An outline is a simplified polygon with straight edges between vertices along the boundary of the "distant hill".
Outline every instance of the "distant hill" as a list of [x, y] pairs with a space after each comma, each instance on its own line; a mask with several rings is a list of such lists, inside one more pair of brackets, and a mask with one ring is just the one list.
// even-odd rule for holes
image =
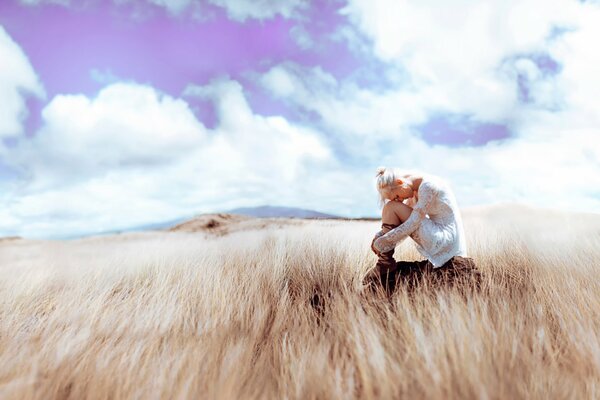
[[122, 231], [140, 231], [157, 230], [161, 230], [171, 228], [171, 227], [184, 222], [188, 220], [193, 217], [180, 217], [180, 218], [159, 222], [148, 224], [136, 226]]
[[0, 243], [3, 242], [11, 242], [15, 241], [22, 240], [22, 237], [18, 236], [3, 236], [5, 237], [0, 237]]
[[[210, 225], [216, 222], [212, 220], [218, 221], [219, 226], [229, 225], [234, 221], [238, 220], [234, 215], [257, 218], [286, 218], [309, 219], [347, 219], [342, 217], [310, 210], [290, 207], [266, 206], [238, 208], [232, 210], [219, 212], [194, 215], [187, 216], [169, 220], [102, 231], [91, 232], [83, 234], [64, 235], [51, 237], [50, 239], [74, 239], [91, 236], [120, 234], [121, 233], [161, 230], [177, 231], [181, 230], [186, 231], [194, 231], [204, 229], [204, 219], [207, 219], [208, 228], [214, 228]], [[263, 221], [262, 223], [257, 221], [255, 225], [266, 224], [271, 224], [276, 223], [273, 221]], [[214, 216], [223, 216], [227, 214], [235, 214], [231, 216], [224, 217], [226, 221], [221, 221], [221, 217], [217, 218]], [[0, 239], [5, 241], [18, 239], [11, 237]], [[247, 223], [253, 226], [252, 223]]]
[[342, 217], [330, 214], [323, 213], [311, 210], [289, 207], [283, 207], [264, 205], [266, 206], [250, 207], [238, 208], [226, 211], [224, 212], [231, 214], [235, 214], [261, 218], [272, 218], [276, 217], [297, 218], [314, 218], [337, 219], [342, 218]]

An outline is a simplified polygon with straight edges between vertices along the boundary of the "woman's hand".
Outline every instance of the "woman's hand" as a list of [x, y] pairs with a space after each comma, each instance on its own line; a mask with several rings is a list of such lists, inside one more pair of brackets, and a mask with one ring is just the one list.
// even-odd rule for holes
[[385, 239], [387, 238], [375, 237], [372, 244], [372, 248], [375, 253], [375, 254], [380, 255], [378, 254], [384, 253], [383, 248], [384, 247], [392, 247], [393, 249], [393, 243], [392, 243], [388, 240]]
[[379, 251], [375, 248], [374, 244], [376, 240], [380, 237], [384, 235], [384, 233], [383, 231], [379, 231], [374, 237], [371, 244], [371, 248], [373, 252], [377, 255], [379, 255]]
[[375, 240], [379, 237], [374, 237], [371, 244], [371, 250], [377, 255], [379, 254], [375, 247], [374, 248], [374, 244]]

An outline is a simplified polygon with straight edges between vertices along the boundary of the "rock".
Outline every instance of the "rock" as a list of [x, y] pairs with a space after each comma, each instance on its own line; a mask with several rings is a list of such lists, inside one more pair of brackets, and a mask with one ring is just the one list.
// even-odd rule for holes
[[481, 286], [482, 278], [481, 274], [472, 258], [456, 256], [438, 268], [433, 268], [433, 265], [427, 260], [411, 262], [401, 261], [397, 263], [398, 271], [396, 278], [396, 284], [402, 284], [409, 290], [421, 288], [426, 288], [439, 289], [445, 287], [452, 287], [457, 285], [461, 285], [465, 287], [478, 288]]

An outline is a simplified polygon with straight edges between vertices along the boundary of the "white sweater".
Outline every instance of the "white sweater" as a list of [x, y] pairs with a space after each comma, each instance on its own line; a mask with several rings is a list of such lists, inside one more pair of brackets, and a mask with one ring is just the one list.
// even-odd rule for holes
[[[454, 256], [467, 256], [466, 244], [462, 220], [455, 198], [448, 184], [438, 177], [427, 175], [423, 179], [418, 189], [418, 200], [413, 209], [414, 210], [405, 222], [375, 240], [374, 247], [381, 252], [387, 252], [393, 249], [409, 235], [416, 242], [419, 253], [425, 257], [436, 267], [440, 267]], [[427, 216], [423, 217], [417, 210], [423, 210]]]

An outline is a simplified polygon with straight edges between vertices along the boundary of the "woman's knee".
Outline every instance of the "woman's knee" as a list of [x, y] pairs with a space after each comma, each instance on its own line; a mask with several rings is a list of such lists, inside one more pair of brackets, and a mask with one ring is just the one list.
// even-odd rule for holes
[[390, 224], [398, 225], [405, 221], [410, 215], [412, 208], [405, 204], [401, 202], [395, 201], [388, 201], [384, 206], [382, 212], [382, 222]]
[[400, 224], [401, 222], [395, 212], [393, 208], [387, 205], [391, 203], [392, 202], [388, 202], [384, 207], [382, 211], [382, 224], [384, 228], [392, 226], [396, 226]]

